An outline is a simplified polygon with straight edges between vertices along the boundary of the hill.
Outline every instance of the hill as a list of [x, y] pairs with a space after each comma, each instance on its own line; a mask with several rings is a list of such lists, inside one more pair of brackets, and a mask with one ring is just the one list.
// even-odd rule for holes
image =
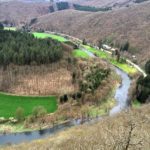
[[[65, 88], [69, 92], [74, 90], [73, 83], [72, 85], [71, 71], [67, 69], [67, 63], [68, 65], [67, 59], [71, 54], [71, 49], [67, 50], [67, 46], [59, 41], [53, 40], [51, 38], [47, 39], [43, 39], [37, 37], [38, 33], [33, 35], [32, 34], [10, 31], [0, 30], [0, 91], [7, 92], [19, 95], [50, 95], [50, 94], [54, 95], [63, 92]], [[35, 35], [37, 38], [34, 38]], [[60, 82], [60, 78], [62, 78], [61, 80]]]
[[17, 25], [26, 23], [27, 20], [31, 20], [33, 18], [49, 13], [49, 4], [47, 3], [30, 3], [18, 1], [11, 1], [7, 2], [4, 2], [0, 3], [0, 22], [4, 22], [3, 21]]
[[63, 32], [74, 36], [83, 39], [85, 38], [88, 42], [98, 43], [98, 40], [106, 39], [110, 41], [114, 44], [116, 45], [121, 44], [127, 41], [129, 41], [130, 45], [130, 53], [136, 55], [138, 59], [137, 59], [139, 64], [144, 64], [146, 60], [150, 57], [150, 52], [149, 54], [150, 49], [149, 45], [150, 33], [150, 24], [149, 20], [150, 16], [149, 17], [150, 2], [146, 2], [148, 3], [143, 3], [143, 4], [121, 9], [103, 13], [101, 12], [92, 13], [90, 12], [83, 12], [72, 10], [67, 10], [59, 12], [57, 12], [39, 17], [37, 22], [33, 25], [32, 24], [32, 29], [36, 30], [41, 28], [45, 30], [57, 31], [58, 32]]
[[70, 2], [86, 6], [102, 7], [112, 7], [116, 8], [123, 7], [128, 7], [129, 5], [133, 5], [133, 4], [145, 1], [147, 0], [68, 0], [66, 1]]

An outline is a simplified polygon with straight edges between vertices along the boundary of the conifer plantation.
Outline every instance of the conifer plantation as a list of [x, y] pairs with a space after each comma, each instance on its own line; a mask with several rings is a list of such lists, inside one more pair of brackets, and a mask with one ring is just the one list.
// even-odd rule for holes
[[58, 42], [51, 39], [36, 39], [32, 34], [16, 31], [17, 32], [11, 31], [0, 30], [0, 65], [4, 65], [6, 66], [10, 64], [11, 63], [18, 65], [29, 65], [33, 63], [38, 65], [41, 64], [48, 64], [54, 62], [56, 62], [62, 58], [63, 54], [61, 43]]

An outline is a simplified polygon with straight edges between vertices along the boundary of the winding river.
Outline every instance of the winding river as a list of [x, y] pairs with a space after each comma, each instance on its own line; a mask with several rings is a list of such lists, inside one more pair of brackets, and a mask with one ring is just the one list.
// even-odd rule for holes
[[[80, 118], [77, 120], [71, 120], [67, 122], [62, 124], [56, 125], [53, 127], [46, 129], [38, 130], [34, 131], [17, 133], [5, 134], [1, 134], [0, 137], [0, 145], [11, 144], [18, 144], [24, 142], [30, 141], [32, 140], [44, 138], [49, 136], [52, 135], [57, 132], [62, 131], [73, 126], [79, 125], [83, 123]], [[131, 82], [131, 80], [127, 74], [121, 70], [115, 67], [115, 70], [117, 74], [121, 77], [122, 81], [122, 82], [115, 92], [115, 98], [117, 103], [110, 111], [110, 116], [115, 114], [127, 108], [128, 108], [128, 92]], [[84, 123], [92, 123], [101, 119], [103, 118], [101, 117], [96, 118], [91, 120], [85, 120]], [[94, 57], [94, 55], [88, 51], [84, 49], [84, 50], [89, 56]]]
[[[0, 145], [11, 144], [17, 144], [23, 142], [29, 141], [37, 139], [39, 139], [52, 135], [57, 132], [62, 131], [70, 127], [82, 124], [83, 122], [79, 119], [77, 120], [71, 120], [65, 123], [57, 125], [53, 127], [46, 129], [39, 130], [35, 131], [26, 132], [18, 133], [6, 134], [0, 135]], [[117, 105], [113, 107], [110, 111], [110, 115], [116, 114], [117, 113], [124, 109], [128, 108], [128, 102], [127, 104], [128, 98], [128, 90], [130, 86], [131, 80], [126, 73], [119, 69], [115, 67], [115, 70], [118, 75], [120, 75], [121, 79], [122, 79], [122, 83], [120, 85], [117, 89], [115, 93], [115, 98], [117, 102]], [[90, 120], [85, 120], [84, 123], [92, 123], [101, 119], [101, 117]]]
[[115, 99], [117, 103], [117, 105], [112, 108], [109, 113], [111, 115], [113, 115], [120, 112], [121, 111], [127, 108], [128, 108], [128, 91], [130, 87], [131, 81], [131, 80], [127, 74], [121, 70], [115, 67], [115, 70], [117, 74], [121, 77], [122, 81], [118, 88], [117, 89], [115, 93]]

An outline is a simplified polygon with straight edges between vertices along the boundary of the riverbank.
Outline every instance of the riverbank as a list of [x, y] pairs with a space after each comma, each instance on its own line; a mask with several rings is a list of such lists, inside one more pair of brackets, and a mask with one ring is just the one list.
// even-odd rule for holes
[[[102, 100], [99, 104], [95, 105], [91, 105], [90, 107], [89, 105], [77, 106], [79, 105], [75, 102], [70, 102], [63, 104], [61, 104], [56, 113], [49, 114], [44, 117], [40, 118], [37, 118], [37, 120], [33, 122], [32, 121], [28, 123], [28, 118], [25, 122], [19, 123], [15, 123], [8, 122], [1, 124], [0, 125], [0, 133], [6, 133], [4, 134], [12, 133], [30, 131], [34, 130], [38, 130], [48, 128], [54, 124], [56, 124], [58, 125], [63, 122], [67, 120], [68, 112], [70, 117], [71, 114], [73, 118], [69, 118], [71, 119], [76, 118], [88, 117], [87, 116], [91, 118], [109, 114], [109, 111], [116, 103], [114, 99], [115, 92], [118, 87], [120, 80], [120, 79], [114, 72], [111, 77], [110, 81], [112, 81], [112, 77], [114, 81], [110, 83], [109, 81], [106, 82], [111, 84], [111, 90], [108, 89], [108, 93], [106, 92], [105, 100]], [[71, 112], [68, 110], [72, 109], [72, 111]], [[65, 111], [65, 112], [62, 111], [66, 110]]]
[[[62, 131], [54, 134], [51, 136], [46, 137], [46, 136], [40, 139], [33, 141], [25, 141], [22, 143], [18, 145], [12, 144], [14, 145], [10, 144], [10, 142], [8, 146], [1, 146], [2, 150], [25, 150], [29, 149], [32, 150], [38, 149], [39, 150], [52, 149], [56, 150], [58, 149], [62, 150], [75, 149], [86, 149], [86, 150], [99, 148], [100, 149], [104, 149], [108, 150], [113, 148], [114, 146], [118, 149], [124, 149], [127, 144], [130, 131], [132, 135], [130, 139], [130, 149], [138, 149], [147, 150], [149, 149], [150, 141], [149, 143], [150, 135], [150, 127], [149, 129], [150, 118], [148, 117], [150, 113], [150, 104], [146, 105], [145, 105], [138, 109], [132, 109], [131, 111], [127, 112], [123, 112], [113, 117], [105, 117], [105, 119], [91, 125], [92, 124], [87, 124], [69, 128]], [[47, 134], [51, 132], [51, 130], [47, 130]], [[131, 130], [132, 128], [130, 127], [135, 127]], [[27, 135], [30, 136], [30, 134]], [[42, 131], [41, 134], [43, 133]], [[133, 144], [131, 143], [134, 142]]]
[[[39, 128], [32, 127], [34, 128], [32, 129], [26, 129], [20, 128], [24, 125], [22, 124], [18, 124], [18, 128], [15, 133], [4, 134], [0, 134], [0, 145], [9, 144], [17, 144], [26, 141], [30, 140], [29, 141], [41, 138], [45, 138], [46, 137], [54, 134], [58, 132], [63, 131], [68, 128], [82, 124], [92, 124], [97, 122], [108, 115], [109, 113], [109, 109], [110, 109], [116, 104], [114, 98], [113, 100], [114, 94], [114, 93], [116, 90], [117, 89], [113, 88], [113, 91], [108, 94], [107, 100], [103, 101], [99, 106], [93, 106], [89, 107], [89, 116], [84, 116], [81, 118], [71, 119], [48, 124], [42, 126], [42, 123]], [[116, 88], [118, 87], [116, 83]]]
[[[90, 112], [88, 117], [92, 117], [95, 116], [93, 117], [101, 115], [108, 114], [108, 113], [110, 109], [111, 108], [113, 107], [115, 103], [113, 102], [112, 101], [112, 105], [109, 100], [107, 102], [107, 100], [103, 103], [101, 103], [102, 107], [101, 105], [102, 108], [99, 109], [98, 107], [92, 107], [87, 109], [90, 109], [89, 113]], [[37, 123], [40, 123], [40, 129], [43, 129], [42, 128], [42, 126], [45, 127], [45, 124], [42, 123], [42, 119]], [[124, 89], [127, 91], [125, 93], [127, 98], [128, 91], [128, 87]], [[123, 106], [121, 110], [127, 107], [126, 105], [124, 106], [123, 104], [124, 108]], [[34, 127], [34, 129], [38, 127], [37, 126], [33, 126], [32, 130]], [[85, 113], [84, 111], [86, 110], [83, 108], [83, 113]], [[122, 74], [125, 74], [123, 71], [122, 71], [121, 70]], [[126, 98], [125, 101], [123, 102], [124, 104], [127, 100]], [[124, 79], [123, 75], [122, 75], [122, 80]], [[119, 86], [118, 89], [121, 89], [122, 90]], [[124, 84], [124, 81], [121, 83]], [[100, 57], [102, 57], [101, 55], [100, 53]], [[115, 86], [118, 85], [117, 83]], [[110, 106], [110, 108], [107, 107]], [[59, 124], [59, 122], [56, 123]], [[113, 84], [112, 86], [114, 86]], [[123, 90], [122, 92], [124, 92]], [[120, 102], [119, 100], [118, 102]], [[87, 113], [86, 115], [88, 115]], [[41, 131], [42, 131], [42, 130], [39, 130]], [[120, 97], [119, 98], [120, 100]], [[53, 124], [53, 121], [52, 122]], [[63, 128], [62, 129], [63, 131]]]

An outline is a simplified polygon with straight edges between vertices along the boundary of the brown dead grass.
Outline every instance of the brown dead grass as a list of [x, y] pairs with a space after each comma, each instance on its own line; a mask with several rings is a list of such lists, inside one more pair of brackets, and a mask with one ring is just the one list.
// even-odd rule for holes
[[61, 94], [74, 92], [75, 88], [73, 84], [72, 83], [72, 77], [70, 72], [65, 69], [60, 69], [54, 72], [49, 72], [41, 76], [40, 74], [28, 75], [25, 77], [23, 77], [18, 80], [18, 84], [8, 89], [9, 92], [17, 94], [18, 93], [21, 95], [56, 95]]
[[61, 67], [61, 65], [59, 64], [52, 64], [54, 65], [40, 66], [20, 66], [10, 67], [5, 71], [0, 70], [0, 87], [2, 91], [12, 93], [12, 94], [23, 95], [61, 95], [65, 93], [71, 93], [75, 91], [75, 90], [79, 88], [74, 84], [72, 84], [72, 73], [65, 67]]

